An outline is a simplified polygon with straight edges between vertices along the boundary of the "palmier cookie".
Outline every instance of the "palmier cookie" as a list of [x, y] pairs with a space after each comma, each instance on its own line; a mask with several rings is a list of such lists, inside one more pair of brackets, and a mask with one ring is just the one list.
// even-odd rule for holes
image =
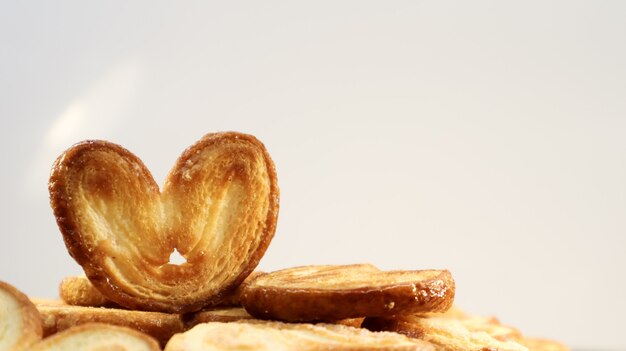
[[392, 317], [366, 317], [362, 325], [366, 329], [374, 331], [390, 331], [406, 335], [410, 337], [423, 340], [436, 345], [437, 350], [446, 351], [486, 350], [509, 351], [529, 351], [526, 347], [516, 341], [511, 333], [516, 333], [507, 327], [494, 325], [495, 321], [487, 319], [470, 318], [466, 319], [458, 319], [447, 316], [436, 317], [432, 316], [425, 317], [417, 315], [400, 315]]
[[151, 336], [157, 340], [164, 346], [171, 336], [184, 331], [185, 327], [181, 316], [177, 314], [158, 312], [128, 310], [116, 308], [74, 306], [63, 304], [42, 302], [35, 304], [42, 319], [44, 336], [49, 336], [80, 325], [91, 323], [101, 323], [131, 328]]
[[99, 292], [93, 285], [86, 276], [70, 276], [63, 279], [59, 285], [59, 295], [64, 302], [70, 305], [91, 307], [110, 306], [115, 304]]
[[[223, 322], [223, 323], [254, 319], [243, 307], [216, 307], [189, 314], [186, 318], [186, 322], [185, 324], [188, 329], [198, 324], [212, 322]], [[330, 321], [327, 323], [335, 324], [339, 324], [352, 327], [359, 328], [365, 318], [348, 318], [334, 321]]]
[[[76, 144], [63, 153], [54, 164], [49, 183], [51, 205], [69, 252], [82, 267], [89, 279], [104, 296], [122, 306], [133, 309], [174, 312], [193, 312], [213, 303], [236, 288], [255, 268], [274, 235], [278, 213], [279, 193], [274, 165], [263, 144], [253, 136], [234, 132], [209, 134], [183, 152], [168, 175], [161, 191], [140, 158], [120, 146], [106, 141], [87, 141]], [[176, 250], [187, 260], [182, 264], [170, 264], [170, 255]]]
[[250, 314], [258, 318], [288, 321], [327, 321], [368, 316], [389, 316], [400, 314], [446, 311], [453, 304], [455, 288], [454, 281], [447, 270], [400, 271], [381, 271], [369, 265], [348, 265], [346, 266], [308, 266], [292, 268], [265, 274], [246, 285], [241, 296], [242, 304]]
[[247, 313], [243, 307], [215, 307], [192, 313], [186, 316], [186, 328], [188, 329], [194, 326], [202, 323], [215, 322], [222, 322], [224, 323], [250, 319], [254, 319], [251, 315]]
[[105, 324], [91, 323], [72, 328], [60, 333], [45, 339], [33, 347], [28, 351], [66, 351], [70, 350], [81, 351], [102, 351], [106, 350], [123, 351], [159, 351], [161, 350], [156, 340], [148, 336], [133, 329]]
[[0, 281], [0, 351], [18, 351], [27, 350], [42, 338], [42, 330], [41, 321], [37, 309], [27, 296], [14, 287], [4, 282]]
[[[119, 307], [99, 292], [95, 286], [91, 283], [87, 277], [83, 276], [70, 276], [63, 279], [59, 286], [59, 295], [66, 304], [78, 306], [95, 307], [107, 306], [110, 307]], [[216, 300], [213, 306], [240, 306], [240, 295], [244, 284], [265, 273], [255, 271], [248, 276], [240, 286]]]
[[226, 323], [214, 322], [200, 324], [188, 331], [174, 336], [165, 347], [165, 351], [246, 351], [250, 350], [263, 351], [369, 351], [435, 351], [434, 347], [429, 343], [418, 340], [413, 340], [405, 336], [394, 333], [374, 333], [367, 330], [350, 327], [343, 325], [325, 324], [285, 323], [269, 321], [250, 320], [246, 321]]

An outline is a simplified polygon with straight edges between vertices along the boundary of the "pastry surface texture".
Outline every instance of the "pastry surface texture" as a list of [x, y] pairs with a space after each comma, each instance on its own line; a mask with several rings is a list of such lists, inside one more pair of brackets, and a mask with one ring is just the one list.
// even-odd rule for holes
[[295, 324], [276, 322], [252, 320], [253, 321], [225, 323], [214, 322], [201, 324], [184, 333], [174, 336], [166, 346], [164, 351], [244, 351], [248, 350], [271, 351], [414, 351], [434, 351], [433, 345], [419, 340], [413, 340], [402, 335], [391, 333], [376, 333], [361, 329], [342, 325], [322, 324]]

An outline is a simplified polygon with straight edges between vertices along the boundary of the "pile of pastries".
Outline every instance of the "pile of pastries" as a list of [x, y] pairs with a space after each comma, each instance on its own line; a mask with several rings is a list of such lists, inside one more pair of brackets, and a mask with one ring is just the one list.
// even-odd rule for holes
[[[69, 253], [83, 268], [86, 275], [66, 278], [59, 285], [60, 300], [29, 298], [7, 283], [0, 282], [0, 350], [163, 350], [167, 351], [322, 350], [390, 350], [510, 351], [569, 350], [566, 346], [554, 341], [527, 337], [515, 328], [501, 324], [496, 318], [469, 315], [454, 305], [455, 283], [448, 270], [383, 271], [370, 264], [302, 266], [267, 273], [254, 270], [274, 236], [279, 210], [279, 192], [274, 164], [263, 144], [253, 136], [234, 132], [208, 134], [183, 152], [160, 188], [139, 158], [120, 146], [106, 141], [87, 141], [76, 144], [59, 156], [53, 167], [49, 184], [51, 206]], [[184, 263], [170, 262], [176, 252], [184, 258]]]

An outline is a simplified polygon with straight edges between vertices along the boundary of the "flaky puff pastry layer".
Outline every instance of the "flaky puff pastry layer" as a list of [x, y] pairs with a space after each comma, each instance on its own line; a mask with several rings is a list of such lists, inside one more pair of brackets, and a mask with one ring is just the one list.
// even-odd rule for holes
[[[87, 141], [76, 144], [62, 154], [54, 164], [49, 184], [51, 205], [70, 254], [79, 263], [94, 286], [107, 298], [127, 308], [171, 312], [192, 312], [214, 303], [237, 287], [255, 268], [274, 235], [279, 208], [279, 193], [274, 165], [263, 144], [252, 136], [234, 132], [209, 134], [183, 152], [168, 175], [161, 190], [139, 158], [120, 146], [106, 141]], [[187, 261], [179, 265], [170, 263], [169, 258], [176, 249]]]

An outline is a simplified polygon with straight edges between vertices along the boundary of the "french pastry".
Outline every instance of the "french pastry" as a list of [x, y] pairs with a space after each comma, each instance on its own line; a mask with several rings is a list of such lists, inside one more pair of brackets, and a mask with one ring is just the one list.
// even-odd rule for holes
[[370, 265], [347, 265], [345, 266], [306, 266], [286, 269], [262, 275], [244, 286], [241, 298], [242, 304], [249, 313], [257, 318], [292, 322], [301, 321], [332, 321], [341, 319], [374, 316], [391, 316], [403, 314], [446, 311], [451, 306], [454, 299], [455, 287], [453, 278], [447, 270], [405, 271], [381, 271]]
[[36, 308], [27, 296], [14, 287], [4, 282], [0, 281], [0, 351], [17, 351], [28, 350], [30, 346], [42, 339], [42, 329], [39, 314]]
[[[278, 213], [279, 195], [274, 164], [263, 144], [253, 136], [234, 132], [210, 133], [183, 152], [168, 175], [161, 190], [146, 167], [137, 156], [118, 145], [105, 141], [84, 141], [69, 148], [55, 161], [49, 181], [50, 203], [69, 253], [82, 267], [89, 280], [106, 298], [126, 308], [180, 313], [196, 311], [207, 305], [215, 305], [219, 299], [235, 290], [257, 265], [274, 235]], [[187, 261], [180, 264], [170, 263], [170, 255], [176, 250]]]
[[[166, 351], [264, 351], [377, 351], [570, 351], [565, 345], [549, 340], [524, 337], [517, 329], [502, 324], [494, 317], [472, 316], [454, 306], [455, 282], [448, 270], [383, 271], [370, 264], [295, 267], [270, 273], [253, 272], [274, 236], [279, 208], [279, 192], [275, 167], [264, 145], [253, 136], [235, 132], [210, 133], [181, 153], [160, 189], [143, 162], [128, 150], [111, 142], [94, 140], [75, 144], [58, 157], [53, 166], [49, 182], [50, 203], [68, 252], [83, 268], [85, 276], [64, 278], [59, 287], [60, 300], [28, 298], [9, 285], [0, 282], [0, 351], [48, 351], [77, 350], [153, 351], [164, 345]], [[170, 257], [179, 253], [185, 262], [174, 262]]]
[[[59, 285], [59, 295], [64, 302], [70, 305], [80, 306], [97, 307], [105, 306], [112, 307], [116, 307], [115, 303], [111, 301], [99, 292], [96, 287], [92, 284], [86, 276], [83, 275], [79, 276], [70, 276], [63, 279]], [[244, 284], [265, 273], [257, 271], [254, 271], [245, 279], [243, 283], [234, 290], [220, 297], [212, 306], [240, 306], [240, 295]]]
[[91, 283], [86, 276], [70, 276], [63, 279], [59, 285], [59, 295], [64, 302], [70, 305], [94, 307], [107, 306], [115, 304], [99, 292]]
[[[448, 335], [450, 339], [457, 339], [452, 342], [443, 337], [439, 338], [444, 345], [437, 347], [442, 350], [451, 350], [451, 346], [464, 340], [474, 340], [469, 343], [474, 347], [487, 344], [498, 345], [494, 340], [505, 343], [500, 349], [493, 345], [492, 350], [501, 350], [511, 346], [518, 347], [518, 346], [507, 342], [512, 342], [523, 345], [530, 351], [570, 351], [569, 347], [559, 342], [550, 339], [525, 337], [517, 328], [502, 324], [496, 317], [485, 317], [468, 314], [456, 306], [454, 306], [444, 313], [429, 313], [410, 316], [400, 316], [393, 318], [367, 318], [362, 325], [372, 330], [382, 330], [399, 332], [409, 336], [427, 339], [435, 336], [427, 334], [442, 334], [442, 330], [446, 328], [450, 331]], [[423, 321], [428, 318], [432, 321]], [[456, 333], [454, 331], [456, 325]]]
[[207, 309], [193, 313], [187, 316], [186, 327], [189, 328], [202, 323], [213, 322], [231, 322], [254, 318], [251, 315], [247, 313], [243, 307], [218, 307]]
[[168, 341], [171, 336], [177, 333], [183, 332], [185, 328], [182, 318], [179, 314], [145, 311], [139, 311], [114, 308], [94, 307], [74, 306], [61, 303], [53, 303], [42, 302], [35, 304], [41, 316], [41, 321], [43, 328], [43, 333], [45, 337], [52, 335], [77, 326], [92, 323], [101, 323], [125, 327], [133, 329], [149, 335], [157, 340], [163, 345]]
[[527, 351], [529, 350], [518, 342], [521, 337], [516, 329], [507, 327], [499, 324], [496, 319], [475, 317], [455, 318], [448, 316], [435, 316], [404, 315], [392, 317], [369, 317], [364, 320], [363, 327], [373, 331], [390, 331], [406, 335], [410, 337], [427, 341], [435, 345], [439, 351], [480, 351], [484, 350], [497, 351]]
[[161, 351], [157, 341], [148, 336], [133, 329], [105, 324], [92, 323], [74, 327], [65, 331], [45, 339], [28, 350], [31, 351], [103, 351], [107, 350], [114, 351]]
[[362, 329], [333, 324], [294, 324], [270, 321], [248, 320], [250, 321], [225, 323], [213, 322], [200, 324], [185, 333], [175, 335], [167, 344], [164, 351], [246, 351], [250, 350], [267, 351], [380, 351], [435, 351], [434, 346], [424, 341], [410, 339], [405, 336], [393, 333], [377, 333]]
[[506, 325], [501, 323], [497, 317], [469, 316], [463, 319], [460, 319], [463, 325], [471, 332], [485, 332], [495, 339], [501, 341], [513, 341], [520, 342], [523, 338], [523, 337], [519, 329]]
[[[443, 319], [448, 319], [459, 320], [465, 328], [472, 332], [485, 332], [497, 340], [504, 341], [511, 340], [519, 342], [523, 338], [521, 333], [518, 329], [501, 323], [497, 317], [491, 316], [481, 316], [468, 314], [457, 306], [453, 305], [449, 310], [443, 313], [434, 313], [416, 314], [415, 317], [420, 318]], [[400, 319], [404, 318], [402, 315]]]

